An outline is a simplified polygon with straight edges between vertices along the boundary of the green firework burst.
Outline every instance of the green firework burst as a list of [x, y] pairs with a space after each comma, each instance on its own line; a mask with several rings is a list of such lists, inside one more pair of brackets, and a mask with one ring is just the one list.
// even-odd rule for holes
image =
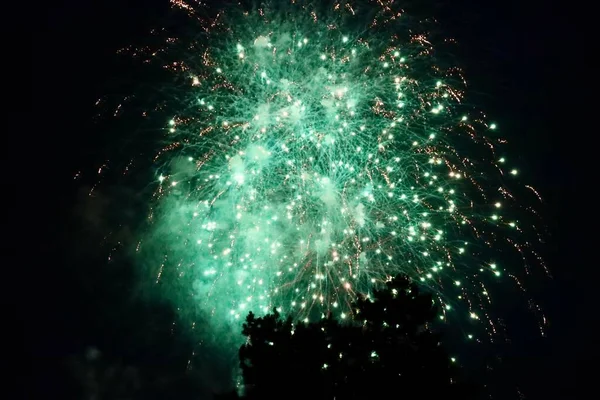
[[169, 73], [169, 81], [143, 113], [143, 117], [173, 112], [164, 122], [163, 145], [151, 158], [158, 171], [149, 220], [138, 246], [139, 256], [150, 268], [154, 281], [177, 288], [177, 305], [181, 308], [193, 307], [211, 315], [215, 324], [237, 327], [248, 311], [265, 312], [275, 308], [298, 319], [319, 318], [331, 312], [339, 318], [352, 318], [351, 300], [401, 272], [433, 290], [446, 313], [455, 312], [482, 323], [490, 336], [498, 329], [489, 311], [492, 300], [490, 287], [497, 281], [512, 281], [525, 290], [519, 277], [524, 268], [502, 264], [513, 252], [527, 269], [532, 259], [545, 268], [534, 247], [538, 237], [529, 200], [536, 197], [518, 189], [519, 171], [502, 157], [496, 124], [463, 104], [466, 84], [460, 69], [444, 61], [435, 48], [429, 26], [408, 16], [393, 2], [342, 2], [326, 5], [297, 1], [284, 5], [243, 6], [236, 4], [213, 13], [189, 2], [173, 1], [173, 6], [185, 15], [188, 25], [183, 35], [159, 32], [160, 44], [126, 50], [131, 56]]

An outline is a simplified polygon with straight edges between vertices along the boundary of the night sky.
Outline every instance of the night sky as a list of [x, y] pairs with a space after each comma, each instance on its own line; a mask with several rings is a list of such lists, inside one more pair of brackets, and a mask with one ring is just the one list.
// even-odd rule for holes
[[[588, 110], [595, 101], [591, 84], [595, 78], [586, 71], [586, 59], [590, 60], [594, 53], [585, 34], [584, 12], [569, 4], [560, 7], [540, 1], [456, 0], [433, 3], [444, 32], [460, 41], [458, 58], [470, 83], [469, 100], [498, 121], [526, 180], [535, 186], [546, 200], [542, 212], [552, 233], [545, 254], [554, 277], [531, 289], [543, 306], [550, 323], [547, 338], [533, 337], [529, 329], [520, 330], [521, 318], [515, 316], [509, 326], [514, 341], [500, 375], [520, 384], [529, 399], [576, 399], [591, 387], [598, 352], [595, 314], [598, 259], [591, 256], [595, 233], [597, 180], [590, 176], [596, 161], [591, 150], [597, 140], [596, 113]], [[117, 1], [61, 0], [37, 7], [31, 28], [31, 75], [26, 78], [31, 86], [31, 96], [19, 130], [5, 133], [13, 137], [6, 148], [9, 169], [4, 172], [21, 180], [12, 196], [15, 212], [8, 211], [11, 262], [5, 264], [26, 289], [12, 300], [17, 317], [15, 325], [24, 329], [25, 356], [33, 356], [34, 385], [46, 385], [39, 371], [86, 343], [77, 319], [94, 318], [86, 311], [97, 306], [78, 299], [82, 286], [69, 266], [68, 221], [77, 205], [77, 186], [72, 182], [75, 171], [101, 159], [97, 148], [102, 141], [89, 128], [92, 105], [118, 67], [110, 61], [115, 49], [147, 31], [147, 27], [168, 9], [162, 0]]]

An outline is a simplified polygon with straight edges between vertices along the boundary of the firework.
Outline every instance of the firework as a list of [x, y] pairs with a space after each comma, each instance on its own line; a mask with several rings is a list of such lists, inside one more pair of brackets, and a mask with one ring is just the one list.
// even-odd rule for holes
[[[519, 190], [519, 171], [503, 154], [497, 125], [463, 103], [466, 85], [460, 69], [444, 61], [427, 23], [413, 19], [392, 2], [340, 2], [325, 5], [296, 1], [283, 5], [229, 6], [212, 13], [192, 2], [172, 1], [173, 7], [185, 15], [185, 29], [156, 31], [151, 45], [122, 50], [147, 66], [157, 66], [168, 75], [140, 112], [140, 118], [162, 123], [160, 148], [149, 156], [156, 174], [149, 215], [137, 246], [137, 258], [150, 270], [154, 282], [169, 288], [179, 309], [194, 308], [212, 316], [213, 323], [238, 329], [247, 312], [264, 313], [276, 307], [282, 314], [308, 320], [332, 313], [339, 318], [352, 318], [351, 301], [401, 272], [432, 290], [444, 309], [442, 320], [451, 312], [479, 322], [491, 336], [498, 325], [490, 312], [494, 282], [512, 282], [525, 291], [521, 278], [535, 262], [544, 267], [533, 245], [539, 241], [532, 204], [537, 194], [530, 188]], [[114, 114], [127, 112], [126, 101]]]

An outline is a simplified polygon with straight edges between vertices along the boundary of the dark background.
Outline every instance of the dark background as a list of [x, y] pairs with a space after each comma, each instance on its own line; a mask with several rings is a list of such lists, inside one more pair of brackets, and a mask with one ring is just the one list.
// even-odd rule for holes
[[[550, 322], [547, 339], [517, 336], [502, 374], [523, 389], [529, 399], [578, 399], [592, 387], [597, 359], [597, 323], [594, 315], [598, 259], [590, 256], [596, 245], [597, 181], [591, 174], [596, 170], [594, 154], [597, 131], [596, 113], [592, 109], [597, 97], [593, 87], [596, 77], [587, 70], [594, 53], [585, 31], [589, 27], [586, 9], [573, 3], [554, 5], [546, 1], [452, 0], [431, 3], [445, 33], [459, 39], [459, 57], [470, 83], [469, 98], [498, 122], [503, 136], [510, 140], [510, 152], [517, 156], [522, 179], [538, 188], [545, 201], [542, 212], [552, 234], [545, 253], [554, 277], [535, 290]], [[146, 33], [150, 24], [168, 10], [164, 0], [62, 0], [38, 5], [28, 4], [24, 19], [32, 23], [18, 26], [31, 41], [29, 56], [17, 44], [4, 50], [18, 55], [5, 62], [23, 74], [30, 85], [31, 97], [14, 100], [18, 110], [12, 116], [19, 126], [6, 128], [5, 173], [18, 182], [7, 185], [7, 269], [8, 291], [17, 333], [22, 330], [23, 360], [30, 359], [22, 375], [26, 386], [50, 384], [39, 377], [63, 356], [88, 344], [80, 325], [90, 324], [91, 312], [102, 305], [86, 303], [93, 296], [78, 297], [83, 289], [66, 264], [65, 236], [69, 233], [68, 219], [77, 200], [73, 174], [92, 157], [99, 140], [88, 130], [91, 106], [103, 89], [103, 83], [116, 72], [111, 59], [115, 49]], [[30, 371], [36, 376], [29, 380]]]

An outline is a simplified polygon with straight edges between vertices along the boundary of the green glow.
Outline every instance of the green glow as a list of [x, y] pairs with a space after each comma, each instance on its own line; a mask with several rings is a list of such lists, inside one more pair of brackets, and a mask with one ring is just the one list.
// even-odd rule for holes
[[[217, 23], [196, 39], [166, 41], [159, 48], [134, 52], [147, 55], [147, 62], [173, 74], [177, 87], [162, 91], [156, 103], [148, 107], [148, 114], [160, 115], [166, 137], [152, 157], [158, 175], [140, 257], [153, 273], [153, 281], [168, 281], [179, 308], [203, 310], [212, 315], [215, 325], [236, 326], [249, 310], [261, 315], [276, 307], [300, 321], [331, 312], [338, 318], [354, 318], [348, 302], [401, 271], [433, 291], [446, 310], [457, 309], [462, 317], [480, 318], [469, 310], [473, 303], [487, 319], [481, 299], [482, 284], [504, 281], [479, 270], [489, 264], [498, 277], [500, 273], [487, 257], [508, 252], [528, 251], [527, 235], [518, 229], [507, 229], [505, 220], [519, 220], [518, 212], [526, 207], [512, 197], [496, 164], [496, 148], [482, 137], [496, 127], [462, 104], [465, 86], [456, 68], [443, 68], [432, 55], [429, 38], [416, 35], [417, 27], [406, 30], [394, 23], [398, 6], [391, 3], [374, 9], [371, 21], [343, 7], [317, 15], [301, 0], [279, 15], [267, 8], [244, 13], [234, 8], [225, 10]], [[179, 0], [172, 3], [196, 23], [193, 6]], [[172, 115], [165, 116], [156, 104], [166, 104]], [[370, 23], [375, 19], [387, 29], [375, 29]]]

